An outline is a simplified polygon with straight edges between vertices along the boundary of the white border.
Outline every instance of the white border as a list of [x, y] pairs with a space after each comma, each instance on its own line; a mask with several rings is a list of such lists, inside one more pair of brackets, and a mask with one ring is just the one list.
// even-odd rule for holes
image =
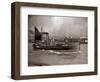
[[[21, 59], [20, 64], [20, 75], [34, 75], [47, 74], [62, 73], [66, 73], [81, 72], [87, 72], [94, 71], [94, 11], [82, 10], [61, 9], [44, 8], [28, 7], [21, 7], [20, 12], [21, 17], [20, 18], [21, 21], [20, 22], [21, 26], [20, 24], [20, 34], [21, 32], [20, 43], [21, 43], [20, 46], [21, 47], [20, 50], [20, 61]], [[88, 46], [88, 64], [78, 65], [72, 65], [56, 66], [51, 66], [35, 67], [28, 67], [28, 14], [37, 15], [49, 15], [64, 16], [68, 16], [83, 17], [88, 17], [88, 43], [89, 41]]]

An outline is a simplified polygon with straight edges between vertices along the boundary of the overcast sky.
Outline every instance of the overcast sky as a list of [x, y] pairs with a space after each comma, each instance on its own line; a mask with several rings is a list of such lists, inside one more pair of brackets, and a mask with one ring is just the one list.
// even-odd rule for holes
[[42, 29], [44, 32], [48, 32], [50, 37], [53, 37], [51, 36], [59, 38], [64, 38], [65, 36], [67, 37], [71, 36], [75, 38], [84, 37], [82, 36], [87, 37], [87, 32], [88, 18], [84, 17], [72, 17], [64, 16], [66, 17], [60, 16], [47, 16], [43, 15], [45, 16], [37, 15], [29, 15], [28, 18], [29, 29], [32, 29], [34, 32], [34, 28], [36, 25], [40, 32], [41, 30], [41, 26], [42, 28]]

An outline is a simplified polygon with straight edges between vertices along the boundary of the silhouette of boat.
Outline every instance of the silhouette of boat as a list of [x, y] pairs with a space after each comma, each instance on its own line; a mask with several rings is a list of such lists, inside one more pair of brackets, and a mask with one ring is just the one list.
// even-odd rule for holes
[[33, 47], [34, 49], [38, 49], [51, 50], [63, 50], [74, 49], [75, 47], [74, 43], [73, 43], [69, 41], [67, 40], [69, 39], [65, 38], [63, 40], [59, 40], [52, 38], [54, 39], [50, 39], [49, 37], [49, 33], [47, 32], [41, 32], [43, 31], [39, 32], [39, 31], [35, 26], [35, 29], [34, 36], [35, 34], [34, 39]]

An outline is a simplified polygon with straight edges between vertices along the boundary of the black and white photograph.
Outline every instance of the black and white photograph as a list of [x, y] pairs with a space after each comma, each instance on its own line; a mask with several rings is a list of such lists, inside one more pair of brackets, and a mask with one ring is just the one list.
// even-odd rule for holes
[[88, 18], [86, 17], [68, 16], [61, 16], [43, 15], [28, 15], [28, 66], [46, 66], [63, 65], [72, 65], [83, 64], [87, 64], [88, 62]]
[[12, 3], [11, 12], [12, 16], [11, 21], [11, 48], [11, 75], [12, 79], [20, 80], [25, 79], [30, 79], [47, 78], [62, 77], [92, 75], [97, 75], [98, 71], [97, 68], [98, 62], [97, 64], [98, 59], [97, 52], [97, 44], [98, 46], [97, 39], [98, 34], [97, 36], [98, 31], [97, 26], [97, 7], [91, 6], [71, 5], [56, 4], [36, 3], [19, 2], [16, 2]]

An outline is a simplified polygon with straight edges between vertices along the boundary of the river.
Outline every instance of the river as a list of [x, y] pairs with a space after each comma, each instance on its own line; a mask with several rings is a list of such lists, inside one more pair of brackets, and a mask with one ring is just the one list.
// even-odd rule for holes
[[87, 44], [80, 44], [80, 47], [76, 49], [68, 50], [35, 50], [32, 48], [32, 44], [29, 44], [28, 57], [28, 66], [42, 66], [57, 65], [68, 65], [72, 64], [70, 65], [74, 64], [72, 65], [77, 64], [87, 64], [88, 62], [88, 55], [87, 53], [88, 49], [87, 51], [88, 47], [87, 49]]

